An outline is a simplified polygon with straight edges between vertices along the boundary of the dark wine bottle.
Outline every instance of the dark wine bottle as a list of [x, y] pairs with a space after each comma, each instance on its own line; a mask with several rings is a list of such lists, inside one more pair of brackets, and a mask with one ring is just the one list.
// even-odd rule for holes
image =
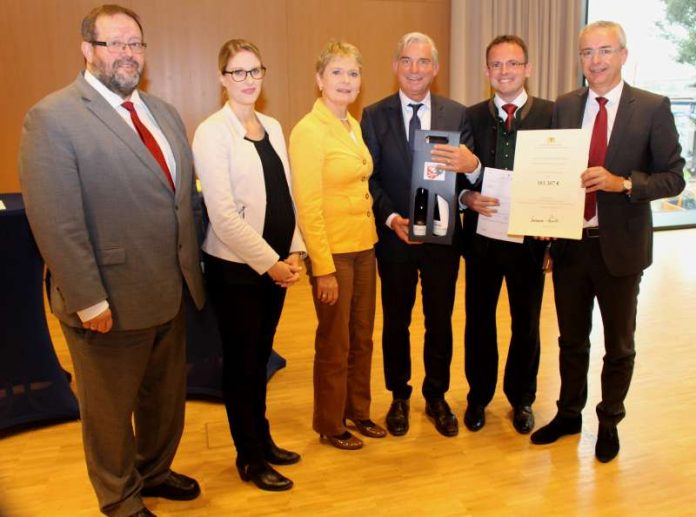
[[425, 236], [426, 234], [428, 203], [428, 190], [424, 188], [417, 188], [416, 190], [414, 208], [413, 233], [416, 236]]

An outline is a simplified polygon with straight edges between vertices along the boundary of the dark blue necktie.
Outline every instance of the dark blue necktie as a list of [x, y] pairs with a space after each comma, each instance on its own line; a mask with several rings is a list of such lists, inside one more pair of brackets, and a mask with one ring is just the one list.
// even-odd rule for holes
[[412, 116], [409, 122], [408, 136], [409, 144], [410, 149], [413, 150], [415, 147], [415, 134], [416, 130], [420, 129], [421, 125], [420, 120], [417, 114], [419, 110], [423, 104], [421, 103], [416, 104], [410, 103], [407, 105], [412, 108], [413, 112]]

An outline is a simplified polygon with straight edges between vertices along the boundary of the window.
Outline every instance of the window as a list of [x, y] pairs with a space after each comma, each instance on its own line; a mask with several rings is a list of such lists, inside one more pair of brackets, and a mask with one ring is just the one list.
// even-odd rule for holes
[[679, 38], [688, 36], [665, 22], [665, 0], [587, 0], [588, 8], [587, 19], [589, 23], [599, 20], [610, 20], [621, 24], [626, 32], [629, 55], [623, 70], [623, 80], [634, 86], [667, 96], [671, 99], [672, 107], [682, 147], [682, 154], [686, 161], [684, 173], [687, 185], [683, 193], [675, 198], [654, 201], [652, 205], [655, 228], [696, 226], [696, 66], [677, 62], [678, 50], [674, 37]]

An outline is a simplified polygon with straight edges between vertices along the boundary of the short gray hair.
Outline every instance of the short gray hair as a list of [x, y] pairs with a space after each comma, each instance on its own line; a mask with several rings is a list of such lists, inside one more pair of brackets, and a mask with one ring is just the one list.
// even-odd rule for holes
[[424, 33], [416, 32], [411, 32], [401, 36], [394, 53], [394, 61], [398, 61], [400, 59], [403, 49], [408, 46], [415, 43], [421, 43], [428, 44], [431, 48], [433, 63], [438, 66], [439, 62], [439, 56], [437, 48], [432, 38]]
[[618, 36], [619, 42], [621, 48], [626, 48], [627, 41], [626, 36], [624, 30], [621, 25], [615, 22], [611, 21], [600, 20], [589, 24], [584, 27], [580, 32], [579, 37], [579, 41], [586, 33], [596, 29], [604, 29], [613, 30], [616, 34]]

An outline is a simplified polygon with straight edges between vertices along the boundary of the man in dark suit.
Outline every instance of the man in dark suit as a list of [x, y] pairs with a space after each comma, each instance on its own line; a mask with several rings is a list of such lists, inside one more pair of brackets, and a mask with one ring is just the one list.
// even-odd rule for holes
[[602, 399], [597, 406], [599, 425], [595, 453], [600, 462], [609, 462], [620, 452], [617, 425], [625, 415], [624, 400], [628, 391], [633, 371], [635, 352], [634, 336], [636, 323], [637, 299], [642, 272], [652, 262], [652, 225], [650, 201], [677, 195], [685, 186], [683, 171], [685, 165], [668, 99], [630, 86], [622, 80], [621, 69], [627, 58], [626, 39], [623, 29], [617, 23], [600, 21], [586, 26], [580, 33], [579, 44], [581, 65], [589, 86], [558, 97], [554, 109], [553, 126], [557, 128], [582, 128], [593, 129], [588, 167], [580, 177], [586, 190], [585, 219], [582, 240], [557, 240], [552, 246], [554, 288], [559, 328], [561, 386], [557, 414], [551, 422], [531, 435], [534, 444], [548, 444], [565, 435], [580, 433], [582, 425], [581, 412], [586, 402], [593, 304], [596, 297], [603, 321], [605, 352], [601, 377]]
[[376, 249], [380, 277], [384, 322], [382, 340], [386, 387], [392, 392], [393, 400], [386, 419], [388, 429], [394, 435], [404, 435], [408, 429], [411, 367], [409, 329], [419, 275], [421, 280], [423, 310], [425, 318], [424, 358], [425, 374], [422, 391], [426, 401], [426, 413], [434, 420], [437, 431], [446, 436], [455, 436], [458, 432], [458, 422], [444, 398], [449, 386], [452, 351], [451, 316], [460, 257], [461, 225], [457, 217], [453, 245], [411, 243], [408, 238], [408, 219], [413, 155], [408, 142], [409, 128], [461, 131], [461, 146], [437, 145], [432, 158], [446, 170], [454, 172], [471, 172], [480, 170], [478, 160], [466, 146], [472, 147], [471, 132], [464, 106], [442, 97], [430, 93], [430, 86], [439, 69], [437, 50], [431, 38], [421, 33], [409, 33], [402, 37], [395, 52], [393, 66], [400, 88], [398, 92], [366, 108], [362, 118], [363, 136], [374, 160], [374, 170], [370, 182], [379, 240]]
[[193, 214], [194, 192], [192, 159], [183, 123], [173, 106], [137, 90], [143, 68], [145, 45], [140, 21], [134, 11], [108, 4], [90, 12], [82, 23], [82, 51], [87, 67], [71, 85], [42, 99], [26, 116], [20, 152], [20, 176], [29, 222], [51, 275], [50, 304], [62, 326], [75, 368], [87, 468], [103, 513], [110, 515], [152, 515], [143, 504], [142, 496], [193, 499], [201, 492], [197, 482], [170, 469], [183, 429], [186, 385], [183, 298], [190, 295], [199, 308], [205, 303]]
[[[479, 218], [493, 215], [499, 203], [499, 199], [481, 195], [481, 179], [474, 189], [463, 193], [463, 202], [468, 207], [464, 215], [466, 288], [465, 371], [469, 386], [468, 403], [464, 416], [465, 426], [472, 431], [479, 431], [485, 424], [485, 407], [492, 399], [495, 392], [498, 370], [496, 311], [503, 279], [506, 283], [510, 309], [512, 330], [505, 370], [503, 389], [513, 409], [513, 426], [521, 434], [529, 433], [535, 425], [531, 406], [535, 399], [540, 350], [539, 322], [544, 285], [543, 260], [547, 243], [527, 236], [522, 243], [489, 238], [476, 233]], [[503, 35], [494, 39], [486, 49], [486, 73], [495, 94], [492, 98], [470, 107], [468, 111], [473, 131], [475, 148], [484, 166], [507, 170], [513, 169], [517, 130], [550, 128], [553, 102], [527, 95], [524, 83], [531, 73], [526, 43], [515, 35]]]

